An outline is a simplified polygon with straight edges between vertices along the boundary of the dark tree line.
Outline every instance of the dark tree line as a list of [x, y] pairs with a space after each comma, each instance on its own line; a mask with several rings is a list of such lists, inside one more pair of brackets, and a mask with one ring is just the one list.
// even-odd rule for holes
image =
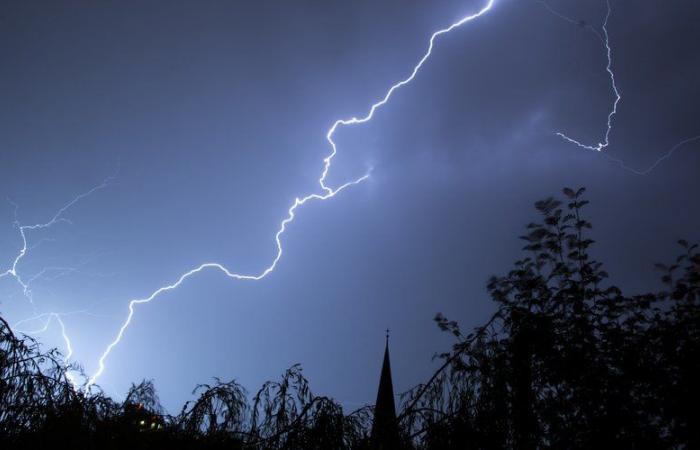
[[[470, 332], [463, 332], [456, 322], [437, 314], [436, 325], [456, 338], [452, 350], [439, 355], [443, 363], [430, 379], [404, 394], [397, 422], [403, 449], [668, 448], [700, 448], [700, 254], [695, 246], [679, 240], [682, 252], [672, 265], [660, 265], [662, 292], [629, 296], [607, 282], [608, 273], [588, 253], [594, 242], [588, 236], [591, 225], [584, 217], [583, 190], [564, 189], [562, 201], [550, 198], [534, 204], [542, 219], [526, 227], [524, 255], [506, 275], [490, 278], [487, 288], [496, 310], [490, 320]], [[290, 367], [278, 381], [267, 382], [252, 396], [234, 381], [215, 380], [194, 390], [196, 400], [186, 403], [178, 415], [165, 415], [151, 381], [133, 385], [123, 402], [117, 402], [98, 392], [85, 393], [73, 390], [58, 352], [42, 352], [34, 339], [15, 335], [5, 321], [0, 319], [0, 448], [42, 448], [64, 443], [77, 448], [209, 448], [246, 449], [370, 449], [371, 406], [347, 414], [333, 399], [313, 395], [299, 366]]]

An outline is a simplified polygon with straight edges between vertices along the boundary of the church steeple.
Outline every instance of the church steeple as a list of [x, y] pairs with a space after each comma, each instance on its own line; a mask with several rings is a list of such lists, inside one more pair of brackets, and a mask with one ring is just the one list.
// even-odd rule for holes
[[374, 416], [371, 433], [371, 441], [373, 449], [384, 450], [393, 450], [398, 448], [399, 440], [398, 428], [394, 398], [393, 384], [392, 379], [389, 354], [389, 329], [387, 331], [384, 357], [375, 407]]

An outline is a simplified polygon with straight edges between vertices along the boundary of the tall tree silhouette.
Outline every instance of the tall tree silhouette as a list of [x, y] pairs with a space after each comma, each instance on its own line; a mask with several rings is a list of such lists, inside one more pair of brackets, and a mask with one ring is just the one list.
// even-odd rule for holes
[[659, 264], [667, 290], [658, 294], [625, 297], [619, 288], [605, 283], [608, 276], [601, 263], [591, 258], [589, 251], [594, 241], [587, 236], [592, 226], [584, 217], [584, 189], [564, 189], [562, 200], [550, 198], [534, 203], [542, 221], [526, 226], [524, 255], [507, 274], [490, 278], [487, 288], [498, 309], [487, 324], [464, 336], [457, 323], [436, 315], [437, 326], [458, 338], [451, 352], [440, 355], [445, 363], [427, 383], [409, 391], [401, 421], [425, 448], [585, 448], [613, 446], [627, 448], [692, 448], [698, 444], [697, 417], [700, 343], [698, 305], [700, 259], [696, 246], [680, 241], [684, 252], [670, 268]]

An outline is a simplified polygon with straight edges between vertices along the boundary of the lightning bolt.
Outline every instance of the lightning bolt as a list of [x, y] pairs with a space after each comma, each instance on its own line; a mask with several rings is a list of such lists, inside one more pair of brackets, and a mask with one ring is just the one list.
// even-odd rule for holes
[[646, 175], [650, 173], [664, 161], [672, 156], [679, 149], [687, 144], [698, 141], [700, 140], [700, 134], [680, 141], [659, 157], [649, 166], [645, 169], [637, 169], [629, 166], [622, 160], [608, 155], [604, 155], [611, 161], [617, 163], [620, 167], [637, 175]]
[[[323, 160], [323, 167], [318, 182], [320, 193], [312, 193], [302, 197], [297, 197], [288, 209], [274, 236], [276, 251], [274, 258], [261, 272], [250, 274], [234, 273], [220, 263], [206, 262], [180, 275], [173, 283], [160, 287], [146, 297], [129, 300], [128, 313], [116, 336], [108, 345], [98, 360], [98, 370], [88, 380], [84, 387], [85, 391], [95, 384], [106, 368], [106, 361], [113, 349], [120, 343], [134, 316], [136, 305], [148, 303], [165, 293], [176, 289], [187, 279], [205, 270], [212, 269], [218, 270], [230, 279], [258, 281], [266, 277], [274, 271], [283, 255], [282, 238], [288, 226], [294, 221], [298, 209], [313, 200], [323, 201], [334, 197], [345, 189], [361, 183], [369, 178], [371, 170], [360, 177], [334, 188], [325, 183], [334, 158], [339, 151], [333, 136], [340, 128], [367, 123], [372, 120], [376, 111], [386, 104], [397, 90], [413, 81], [422, 67], [431, 56], [437, 39], [463, 25], [482, 16], [491, 10], [496, 0], [488, 0], [483, 7], [475, 13], [466, 16], [444, 28], [435, 31], [430, 37], [427, 49], [407, 77], [390, 86], [381, 99], [371, 105], [367, 113], [363, 116], [336, 120], [326, 133], [326, 138], [331, 150]], [[602, 151], [609, 147], [614, 117], [617, 113], [618, 105], [622, 100], [613, 71], [612, 51], [607, 27], [611, 12], [610, 1], [606, 0], [607, 10], [602, 27], [602, 33], [590, 25], [576, 21], [555, 10], [544, 0], [538, 0], [546, 9], [560, 18], [574, 24], [585, 26], [600, 40], [605, 50], [607, 60], [606, 71], [610, 79], [611, 88], [615, 98], [608, 114], [603, 140], [594, 145], [586, 144], [561, 132], [554, 133], [564, 140], [584, 149], [600, 152], [626, 169], [641, 175], [647, 174], [682, 146], [700, 139], [700, 135], [682, 141], [674, 146], [647, 169], [643, 171], [636, 170], [625, 165], [621, 160], [614, 159]], [[20, 285], [26, 298], [33, 304], [33, 295], [31, 289], [31, 282], [45, 273], [45, 270], [25, 282], [19, 273], [18, 267], [27, 254], [33, 247], [28, 246], [27, 232], [48, 228], [60, 222], [70, 222], [62, 216], [69, 208], [82, 199], [107, 186], [112, 176], [101, 184], [75, 198], [59, 210], [48, 222], [31, 225], [20, 225], [17, 219], [17, 205], [15, 205], [15, 224], [20, 234], [22, 245], [10, 268], [0, 274], [0, 279], [11, 276]], [[61, 317], [69, 313], [49, 312], [20, 322], [22, 323], [46, 317], [43, 327], [33, 333], [45, 332], [54, 320], [58, 323], [66, 346], [65, 363], [69, 360], [73, 353], [73, 348], [64, 323]], [[76, 381], [66, 372], [73, 385], [77, 388]]]
[[36, 230], [47, 229], [59, 223], [72, 223], [63, 216], [72, 206], [99, 190], [104, 189], [114, 180], [115, 176], [111, 176], [106, 178], [98, 185], [85, 192], [78, 195], [58, 210], [49, 221], [30, 225], [21, 225], [18, 219], [18, 205], [10, 200], [10, 202], [14, 207], [14, 225], [17, 229], [19, 233], [21, 241], [21, 246], [10, 267], [10, 268], [0, 274], [0, 279], [7, 277], [13, 278], [21, 287], [24, 297], [27, 298], [36, 313], [31, 285], [36, 276], [29, 280], [25, 281], [22, 277], [18, 270], [19, 265], [26, 256], [30, 250], [35, 248], [47, 239], [43, 239], [33, 246], [29, 246], [28, 241], [27, 233]]
[[[146, 297], [130, 300], [128, 304], [128, 313], [116, 336], [109, 344], [98, 360], [98, 369], [85, 385], [86, 390], [95, 384], [106, 368], [106, 361], [113, 349], [120, 343], [134, 316], [136, 305], [150, 303], [162, 294], [176, 289], [189, 278], [205, 270], [214, 269], [223, 273], [226, 277], [237, 280], [260, 281], [274, 271], [283, 255], [282, 238], [288, 226], [294, 221], [298, 209], [313, 200], [323, 201], [334, 197], [345, 189], [361, 183], [369, 178], [371, 170], [360, 177], [334, 188], [325, 183], [333, 161], [339, 150], [334, 138], [336, 132], [343, 127], [363, 124], [372, 120], [376, 111], [386, 104], [397, 90], [413, 81], [422, 67], [431, 56], [437, 39], [459, 27], [486, 14], [493, 6], [496, 0], [488, 0], [484, 6], [475, 13], [466, 16], [446, 27], [435, 31], [430, 37], [427, 49], [407, 77], [391, 85], [380, 100], [372, 104], [364, 116], [336, 120], [326, 133], [326, 138], [331, 150], [323, 160], [323, 167], [318, 182], [320, 193], [312, 193], [302, 197], [297, 197], [287, 210], [287, 214], [280, 223], [274, 237], [276, 252], [274, 258], [261, 272], [250, 274], [235, 273], [220, 263], [212, 262], [204, 263], [180, 275], [175, 282], [159, 288]], [[622, 99], [618, 88], [613, 70], [612, 51], [607, 27], [611, 12], [610, 0], [606, 0], [607, 11], [602, 26], [602, 33], [592, 26], [575, 20], [555, 10], [544, 0], [537, 0], [551, 13], [568, 22], [586, 27], [600, 40], [605, 50], [607, 61], [605, 69], [610, 79], [611, 88], [615, 98], [608, 114], [603, 140], [594, 145], [586, 144], [559, 131], [554, 133], [564, 140], [584, 149], [601, 152], [610, 146], [610, 135], [618, 106]], [[75, 198], [58, 211], [49, 222], [31, 225], [20, 225], [16, 218], [17, 207], [15, 204], [15, 225], [19, 231], [22, 242], [22, 246], [9, 269], [0, 274], [0, 279], [4, 277], [13, 277], [22, 288], [25, 295], [33, 305], [33, 298], [30, 285], [33, 279], [44, 274], [45, 271], [25, 282], [18, 272], [18, 266], [32, 247], [28, 246], [27, 232], [50, 227], [59, 222], [69, 222], [63, 216], [67, 209], [99, 189], [106, 187], [108, 180]], [[64, 314], [52, 312], [29, 319], [48, 318], [42, 328], [36, 332], [46, 331], [54, 319], [59, 325], [67, 348], [65, 363], [72, 356], [73, 350], [65, 325], [61, 318]], [[636, 170], [627, 166], [620, 160], [611, 157], [604, 153], [607, 158], [618, 163], [624, 168], [640, 175], [649, 173], [664, 160], [668, 158], [681, 146], [700, 139], [700, 135], [679, 142], [644, 171]]]
[[[319, 180], [325, 191], [325, 194], [310, 194], [302, 198], [297, 198], [288, 210], [287, 217], [281, 222], [278, 230], [275, 235], [276, 249], [276, 255], [270, 264], [261, 272], [257, 274], [241, 274], [232, 272], [220, 263], [204, 263], [180, 276], [174, 283], [158, 288], [147, 297], [130, 301], [128, 307], [129, 312], [116, 337], [108, 346], [99, 359], [97, 372], [89, 379], [86, 385], [86, 389], [93, 385], [105, 370], [105, 361], [113, 349], [121, 340], [133, 317], [135, 305], [149, 303], [161, 294], [176, 289], [188, 278], [206, 269], [216, 269], [222, 272], [227, 277], [238, 280], [252, 280], [257, 281], [264, 278], [274, 271], [283, 254], [283, 249], [281, 238], [287, 227], [294, 219], [297, 208], [312, 200], [326, 200], [333, 197], [348, 187], [361, 183], [369, 177], [369, 172], [361, 177], [335, 188], [329, 188], [323, 184], [323, 179]], [[331, 160], [327, 159], [329, 166]]]
[[[19, 270], [20, 264], [30, 251], [38, 247], [42, 243], [51, 239], [42, 239], [33, 245], [29, 246], [28, 232], [50, 228], [59, 223], [72, 223], [63, 216], [74, 205], [99, 190], [106, 188], [116, 178], [116, 174], [104, 179], [101, 183], [87, 191], [80, 194], [64, 205], [46, 222], [29, 225], [21, 225], [18, 218], [18, 205], [10, 200], [14, 208], [14, 225], [17, 229], [21, 240], [21, 245], [9, 268], [0, 274], [0, 279], [13, 278], [22, 290], [23, 295], [30, 303], [36, 315], [36, 308], [32, 288], [32, 283], [39, 278], [43, 277], [47, 272], [55, 270], [60, 271], [58, 276], [78, 270], [73, 268], [55, 267], [48, 267], [43, 269], [35, 275], [25, 281]], [[45, 317], [48, 318], [41, 329], [26, 332], [30, 334], [37, 334], [45, 332], [54, 320], [59, 324], [66, 351], [62, 362], [67, 363], [73, 353], [73, 346], [61, 316], [75, 313], [63, 313], [51, 312], [42, 314], [17, 322], [13, 328], [14, 329], [24, 323], [37, 320]], [[75, 388], [78, 388], [77, 382], [67, 369], [66, 376]]]
[[[73, 350], [72, 346], [71, 341], [66, 331], [66, 327], [60, 315], [54, 313], [54, 316], [60, 327], [62, 337], [64, 341], [66, 348], [66, 354], [63, 359], [64, 365], [67, 365], [69, 360], [73, 354]], [[72, 385], [74, 390], [76, 390], [79, 388], [77, 380], [73, 376], [70, 371], [70, 367], [66, 367], [64, 371], [67, 378]]]
[[[206, 262], [180, 275], [173, 283], [160, 287], [146, 297], [129, 300], [128, 313], [116, 336], [109, 344], [98, 360], [98, 369], [85, 385], [86, 390], [95, 384], [106, 368], [105, 362], [114, 348], [120, 343], [134, 316], [136, 305], [149, 303], [164, 293], [177, 289], [185, 280], [205, 270], [214, 269], [223, 273], [226, 277], [237, 280], [260, 281], [274, 271], [283, 255], [282, 238], [288, 226], [294, 221], [298, 209], [313, 200], [323, 201], [332, 198], [344, 190], [365, 181], [370, 175], [369, 171], [360, 177], [334, 188], [325, 183], [338, 149], [334, 136], [339, 129], [371, 121], [376, 111], [386, 104], [397, 90], [413, 81], [422, 67], [431, 56], [437, 39], [463, 25], [482, 16], [492, 9], [496, 0], [488, 0], [480, 10], [434, 32], [430, 37], [427, 49], [407, 77], [391, 85], [380, 100], [372, 104], [364, 116], [336, 120], [326, 133], [326, 139], [330, 147], [330, 152], [323, 160], [323, 167], [318, 182], [320, 193], [312, 193], [302, 197], [297, 197], [287, 211], [274, 236], [276, 252], [274, 258], [261, 272], [250, 274], [235, 273], [217, 262]], [[605, 49], [607, 60], [606, 71], [610, 77], [611, 88], [615, 98], [608, 114], [603, 140], [595, 145], [585, 144], [561, 132], [555, 132], [558, 137], [581, 148], [600, 152], [609, 147], [613, 121], [622, 98], [618, 89], [612, 66], [612, 51], [607, 27], [611, 12], [610, 1], [606, 0], [607, 10], [602, 27], [602, 33], [588, 24], [583, 25], [599, 38]], [[29, 281], [25, 282], [18, 273], [17, 267], [28, 251], [26, 232], [51, 226], [58, 222], [68, 221], [62, 217], [64, 212], [79, 200], [106, 186], [106, 182], [77, 197], [65, 206], [47, 223], [21, 226], [16, 222], [23, 244], [10, 269], [0, 274], [0, 278], [11, 276], [22, 286], [25, 296], [33, 303]], [[637, 171], [624, 165], [622, 161], [606, 156], [627, 169], [639, 174], [645, 174], [649, 172], [683, 145], [700, 139], [700, 135], [682, 141], [657, 160], [651, 167], [644, 171]], [[74, 352], [59, 313], [48, 313], [48, 319], [44, 326], [44, 331], [50, 324], [51, 320], [55, 320], [59, 323], [67, 349], [66, 362]], [[582, 24], [552, 9], [544, 0], [537, 0], [548, 10], [562, 19], [574, 24]]]
[[66, 350], [65, 354], [63, 356], [63, 362], [65, 366], [64, 372], [68, 380], [72, 384], [73, 388], [77, 390], [79, 386], [75, 378], [70, 372], [70, 367], [67, 366], [69, 360], [72, 356], [73, 352], [72, 344], [67, 332], [65, 324], [62, 319], [62, 316], [73, 314], [83, 313], [85, 311], [75, 311], [77, 312], [65, 313], [57, 313], [53, 312], [49, 313], [45, 313], [26, 319], [16, 322], [12, 329], [17, 330], [21, 324], [34, 321], [44, 318], [46, 318], [44, 325], [40, 328], [35, 330], [25, 331], [18, 330], [22, 333], [35, 335], [43, 333], [47, 331], [52, 321], [56, 321], [59, 325], [60, 331], [65, 344]]
[[428, 47], [423, 56], [413, 68], [409, 76], [391, 86], [380, 100], [372, 104], [366, 115], [362, 116], [336, 120], [326, 133], [326, 139], [330, 146], [331, 151], [323, 160], [323, 169], [318, 181], [322, 193], [314, 193], [295, 199], [294, 203], [290, 206], [275, 235], [276, 255], [268, 266], [261, 272], [257, 274], [240, 274], [231, 271], [219, 263], [205, 263], [183, 274], [173, 283], [159, 288], [146, 297], [131, 300], [128, 305], [128, 314], [114, 339], [99, 358], [98, 369], [86, 384], [85, 389], [89, 389], [95, 383], [105, 370], [105, 362], [114, 347], [118, 345], [134, 316], [135, 306], [150, 302], [163, 293], [176, 289], [188, 278], [206, 269], [215, 269], [222, 272], [225, 276], [237, 280], [248, 280], [259, 281], [274, 271], [283, 254], [283, 248], [281, 238], [290, 223], [294, 220], [297, 209], [312, 200], [324, 201], [331, 198], [347, 188], [359, 184], [369, 177], [369, 172], [336, 188], [332, 188], [326, 184], [326, 179], [331, 168], [332, 162], [338, 151], [337, 145], [334, 139], [335, 133], [342, 127], [362, 124], [370, 121], [377, 110], [387, 103], [395, 91], [411, 82], [431, 55], [437, 38], [487, 13], [494, 6], [495, 0], [488, 0], [486, 4], [474, 14], [469, 15], [450, 25], [433, 33], [430, 38]]
[[[612, 51], [609, 40], [609, 35], [607, 30], [607, 26], [611, 12], [610, 0], [606, 0], [607, 10], [602, 27], [602, 35], [590, 25], [584, 25], [590, 30], [601, 40], [606, 52], [607, 61], [606, 70], [610, 78], [611, 83], [611, 87], [615, 97], [611, 110], [608, 114], [606, 128], [603, 141], [593, 145], [584, 144], [577, 140], [568, 136], [562, 132], [554, 133], [566, 141], [576, 145], [581, 148], [600, 152], [610, 145], [609, 136], [612, 129], [612, 121], [617, 112], [618, 105], [622, 98], [619, 92], [612, 67]], [[580, 23], [570, 18], [555, 10], [544, 0], [538, 0], [549, 11], [562, 19], [574, 24]]]
[[[563, 20], [576, 25], [583, 26], [595, 35], [601, 42], [605, 50], [607, 60], [606, 71], [610, 77], [611, 88], [615, 98], [612, 104], [612, 107], [607, 117], [606, 128], [603, 141], [595, 145], [584, 144], [576, 139], [570, 137], [562, 132], [556, 132], [555, 134], [564, 140], [577, 146], [584, 149], [600, 152], [609, 147], [610, 143], [609, 136], [612, 130], [613, 119], [617, 112], [618, 105], [622, 99], [616, 82], [615, 75], [612, 69], [612, 52], [607, 27], [611, 12], [610, 0], [606, 0], [606, 13], [602, 27], [602, 33], [592, 26], [584, 22], [575, 20], [556, 10], [549, 5], [546, 0], [536, 0], [549, 12]], [[646, 175], [653, 171], [657, 166], [670, 157], [680, 148], [692, 142], [700, 140], [700, 134], [680, 141], [659, 157], [646, 169], [636, 169], [627, 165], [623, 160], [611, 156], [606, 153], [602, 153], [607, 159], [617, 164], [622, 168], [637, 175]]]

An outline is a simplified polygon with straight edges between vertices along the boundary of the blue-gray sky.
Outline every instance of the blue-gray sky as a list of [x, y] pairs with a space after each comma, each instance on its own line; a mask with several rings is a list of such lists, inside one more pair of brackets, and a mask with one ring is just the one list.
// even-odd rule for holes
[[[412, 84], [402, 88], [369, 124], [343, 129], [336, 136], [340, 152], [329, 173], [329, 185], [339, 185], [373, 167], [372, 178], [326, 202], [306, 204], [284, 237], [285, 253], [274, 274], [259, 282], [233, 281], [212, 270], [187, 280], [179, 289], [141, 307], [99, 381], [110, 394], [123, 394], [131, 381], [153, 377], [166, 407], [175, 413], [196, 383], [218, 377], [235, 378], [252, 390], [294, 363], [302, 363], [316, 393], [331, 395], [350, 407], [375, 400], [385, 328], [392, 329], [392, 361], [396, 391], [404, 391], [430, 374], [432, 355], [450, 344], [430, 320], [438, 310], [469, 328], [483, 321], [493, 309], [484, 289], [487, 276], [504, 272], [519, 255], [519, 232], [535, 216], [530, 204], [567, 186], [587, 186], [597, 257], [606, 263], [614, 281], [632, 293], [659, 287], [652, 263], [673, 258], [678, 237], [699, 241], [700, 141], [684, 146], [646, 176], [632, 174], [597, 153], [566, 144], [552, 133], [558, 129], [592, 144], [602, 139], [612, 98], [603, 47], [589, 29], [562, 21], [533, 0], [499, 0], [487, 15], [438, 39], [432, 56]], [[314, 192], [328, 147], [324, 135], [334, 120], [362, 114], [395, 82], [407, 76], [426, 48], [429, 34], [484, 6], [482, 0], [408, 1], [292, 1], [4, 2], [0, 7], [0, 192], [19, 205], [18, 218], [22, 225], [46, 221], [65, 203], [120, 169], [115, 182], [73, 206], [64, 216], [72, 221], [29, 234], [33, 248], [18, 269], [28, 278], [47, 267], [74, 267], [78, 272], [52, 271], [32, 285], [38, 312], [90, 310], [63, 318], [74, 345], [74, 357], [89, 373], [125, 318], [129, 299], [143, 297], [204, 261], [217, 261], [240, 273], [259, 273], [275, 255], [274, 234], [294, 197]], [[608, 26], [615, 72], [622, 97], [607, 153], [642, 170], [682, 139], [700, 134], [700, 28], [700, 6], [687, 0], [616, 0]], [[0, 203], [0, 272], [10, 267], [22, 243], [13, 224], [14, 207]], [[550, 0], [553, 8], [599, 28], [605, 15], [605, 1]], [[0, 312], [13, 323], [33, 314], [16, 283], [0, 279]], [[65, 348], [55, 325], [39, 337], [49, 345]]]

